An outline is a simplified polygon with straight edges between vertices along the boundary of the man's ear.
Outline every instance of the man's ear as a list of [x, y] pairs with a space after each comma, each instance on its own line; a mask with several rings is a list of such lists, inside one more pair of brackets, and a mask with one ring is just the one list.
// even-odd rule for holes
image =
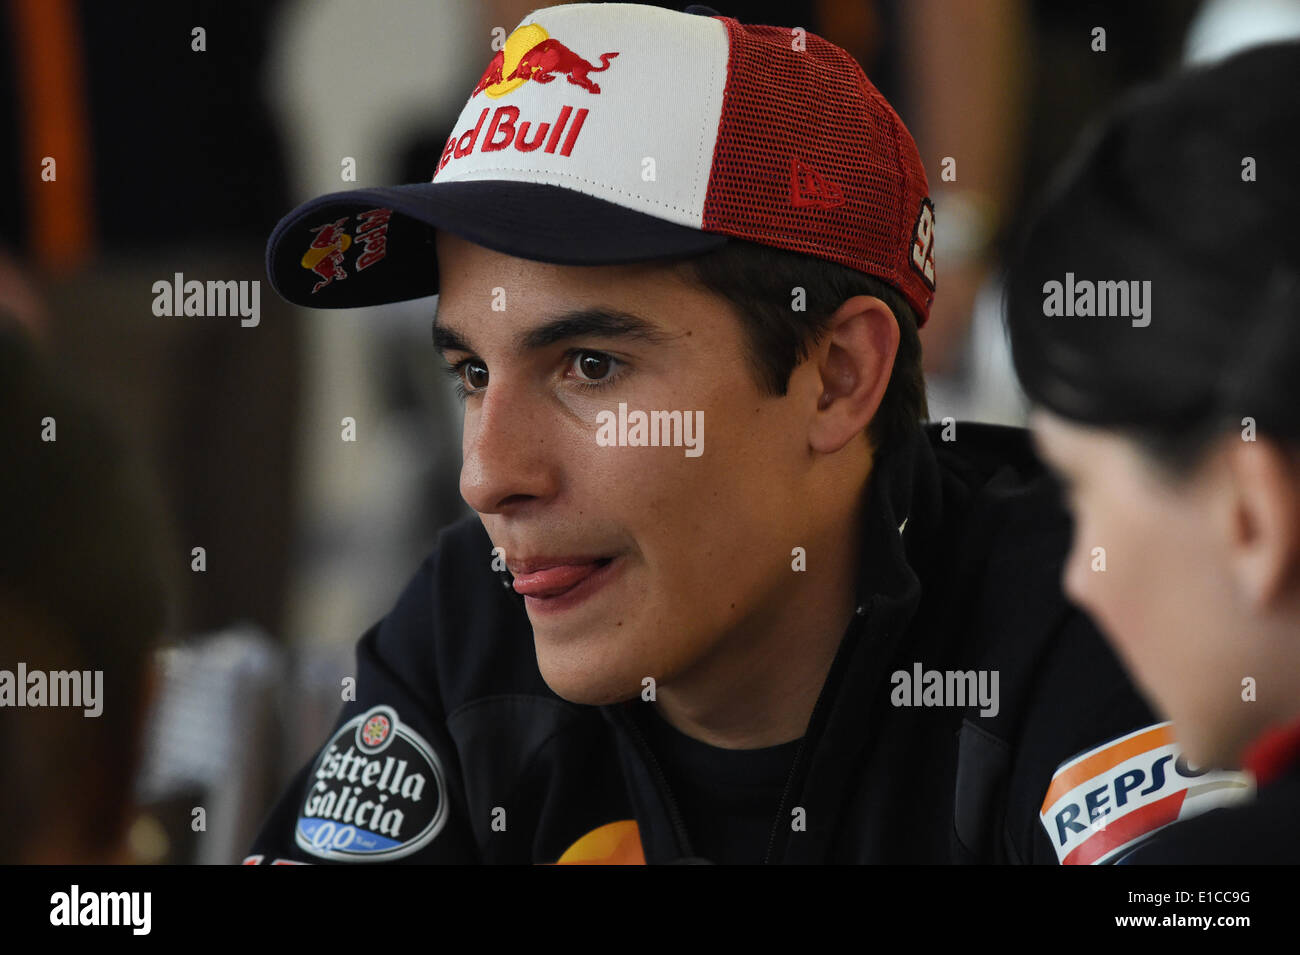
[[1252, 605], [1266, 609], [1300, 586], [1300, 470], [1294, 457], [1272, 440], [1242, 441], [1234, 437], [1224, 450], [1226, 470], [1230, 493], [1229, 562], [1240, 589]]
[[821, 384], [821, 391], [811, 424], [809, 438], [811, 447], [818, 452], [833, 453], [863, 434], [879, 408], [891, 376], [900, 338], [899, 324], [887, 303], [873, 296], [859, 295], [845, 300], [829, 318], [826, 330], [814, 349], [813, 357]]

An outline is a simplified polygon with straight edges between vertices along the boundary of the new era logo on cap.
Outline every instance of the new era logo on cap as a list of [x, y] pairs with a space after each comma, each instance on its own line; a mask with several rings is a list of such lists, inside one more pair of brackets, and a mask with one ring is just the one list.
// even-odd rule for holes
[[794, 207], [815, 206], [819, 208], [831, 208], [843, 204], [844, 198], [843, 193], [837, 185], [826, 180], [816, 169], [797, 157], [791, 157], [791, 187], [790, 202]]
[[[430, 183], [336, 193], [305, 204], [281, 221], [268, 244], [268, 267], [274, 286], [290, 301], [326, 307], [378, 304], [437, 292], [431, 228], [442, 228], [509, 255], [568, 264], [617, 263], [704, 252], [732, 236], [834, 261], [876, 276], [900, 289], [924, 322], [934, 290], [933, 213], [917, 148], [899, 119], [847, 53], [813, 34], [794, 44], [789, 28], [742, 25], [731, 18], [694, 15], [634, 4], [571, 4], [534, 11], [490, 58], [446, 141]], [[385, 214], [384, 254], [365, 260], [361, 215]]]

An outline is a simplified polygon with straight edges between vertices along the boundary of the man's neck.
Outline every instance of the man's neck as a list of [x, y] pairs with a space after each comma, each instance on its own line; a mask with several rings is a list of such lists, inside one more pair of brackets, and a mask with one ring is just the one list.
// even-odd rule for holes
[[658, 689], [656, 705], [660, 716], [682, 733], [708, 744], [729, 749], [754, 749], [786, 743], [803, 735], [845, 633], [856, 612], [857, 594], [859, 519], [842, 520], [822, 546], [808, 551], [817, 556], [818, 574], [793, 573], [797, 587], [773, 587], [774, 602], [759, 609], [714, 648], [713, 652], [686, 674]]

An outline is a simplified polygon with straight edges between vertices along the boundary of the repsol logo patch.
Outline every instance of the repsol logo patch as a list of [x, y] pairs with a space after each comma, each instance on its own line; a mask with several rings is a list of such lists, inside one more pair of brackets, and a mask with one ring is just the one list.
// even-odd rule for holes
[[1241, 772], [1197, 770], [1188, 765], [1174, 741], [1172, 722], [1165, 722], [1140, 729], [1066, 761], [1055, 771], [1039, 816], [1062, 864], [1097, 864], [1115, 861], [1119, 855], [1170, 823], [1249, 798], [1255, 788], [1252, 776]]
[[296, 842], [305, 852], [329, 860], [358, 862], [391, 860], [415, 853], [434, 839], [447, 821], [448, 809], [445, 774], [434, 749], [417, 732], [402, 724], [394, 708], [379, 705], [343, 724], [323, 749], [313, 767], [296, 826]]

